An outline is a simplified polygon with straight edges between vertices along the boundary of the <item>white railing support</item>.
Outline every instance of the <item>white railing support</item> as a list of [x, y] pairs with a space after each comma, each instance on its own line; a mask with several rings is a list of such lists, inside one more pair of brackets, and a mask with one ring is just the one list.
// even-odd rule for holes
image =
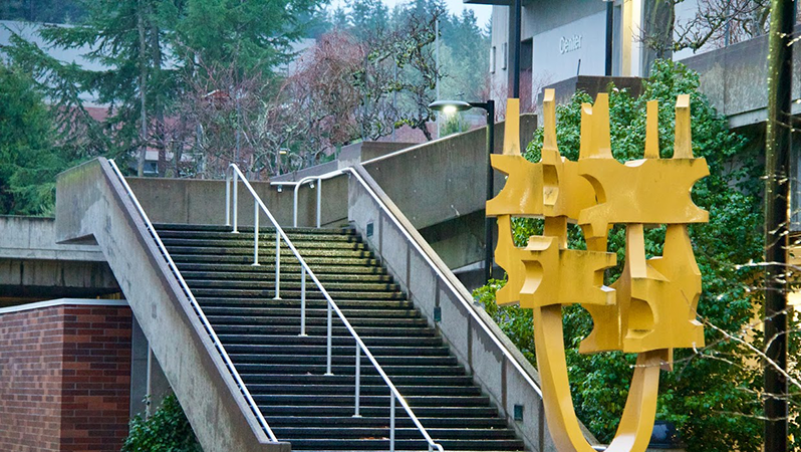
[[301, 325], [300, 336], [307, 336], [306, 331], [306, 270], [301, 267]]
[[276, 228], [276, 246], [275, 277], [275, 300], [281, 300], [280, 293], [280, 250], [281, 236], [278, 232], [277, 226]]
[[328, 301], [327, 306], [327, 362], [326, 373], [325, 375], [329, 376], [333, 375], [331, 367], [332, 367], [332, 303]]
[[259, 208], [258, 203], [254, 201], [254, 261], [252, 266], [259, 266]]
[[321, 225], [321, 209], [322, 187], [322, 179], [318, 177], [317, 184], [317, 188], [316, 211], [316, 228], [320, 229]]
[[232, 232], [237, 233], [239, 232], [237, 227], [238, 223], [238, 173], [235, 172], [232, 177], [233, 205], [233, 213], [232, 211], [233, 219], [233, 228]]
[[231, 193], [231, 186], [230, 188], [231, 181], [231, 177], [226, 172], [226, 181], [225, 185], [226, 189], [226, 204], [225, 209], [226, 207], [225, 218], [226, 218], [225, 223], [226, 226], [231, 226], [231, 199], [230, 201]]
[[355, 349], [356, 350], [355, 361], [355, 413], [353, 417], [361, 417], [360, 412], [360, 378], [361, 374], [360, 370], [361, 366], [360, 362], [361, 360], [361, 349], [357, 343]]
[[396, 400], [395, 395], [391, 391], [390, 398], [391, 402], [390, 403], [390, 452], [394, 452], [395, 450], [395, 404]]

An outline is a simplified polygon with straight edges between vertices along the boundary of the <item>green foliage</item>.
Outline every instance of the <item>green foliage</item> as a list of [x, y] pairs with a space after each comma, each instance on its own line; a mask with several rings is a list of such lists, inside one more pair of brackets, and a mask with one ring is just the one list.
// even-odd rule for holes
[[33, 215], [44, 215], [50, 213], [54, 204], [55, 175], [66, 167], [69, 160], [55, 144], [56, 134], [49, 111], [43, 101], [43, 96], [30, 76], [17, 67], [7, 67], [0, 64], [0, 214]]
[[[706, 157], [711, 175], [694, 185], [692, 196], [695, 203], [710, 212], [710, 223], [690, 226], [690, 234], [703, 277], [703, 293], [698, 305], [701, 318], [739, 337], [758, 312], [760, 300], [750, 286], [760, 277], [754, 267], [738, 265], [762, 260], [761, 214], [759, 193], [761, 169], [744, 138], [728, 131], [726, 119], [717, 113], [706, 98], [698, 92], [698, 76], [682, 65], [668, 61], [657, 61], [640, 97], [634, 99], [628, 92], [613, 89], [610, 95], [611, 140], [614, 158], [623, 161], [642, 158], [645, 134], [646, 102], [659, 99], [659, 138], [662, 157], [670, 157], [673, 151], [675, 98], [680, 94], [691, 94], [692, 138], [695, 157]], [[760, 398], [754, 394], [760, 389], [760, 370], [749, 358], [747, 350], [735, 341], [725, 340], [722, 334], [707, 326], [705, 330], [706, 348], [702, 350], [675, 350], [675, 371], [663, 372], [657, 418], [677, 423], [689, 451], [756, 451], [760, 449], [762, 431]], [[613, 436], [625, 402], [635, 357], [617, 352], [585, 356], [578, 354], [578, 344], [592, 329], [592, 319], [579, 305], [563, 308], [568, 368], [577, 413], [586, 426], [602, 441], [609, 441]], [[587, 94], [577, 93], [569, 104], [557, 107], [557, 136], [559, 149], [566, 158], [576, 161], [579, 152], [581, 103], [593, 101]], [[530, 314], [515, 308], [496, 308], [492, 301], [498, 282], [476, 292], [492, 315], [523, 350], [532, 350], [531, 329], [527, 324]], [[617, 253], [618, 265], [606, 273], [606, 284], [614, 283], [622, 269], [625, 246], [625, 227], [615, 226], [609, 233], [609, 251]], [[514, 219], [514, 241], [521, 247], [531, 235], [542, 233], [542, 221]], [[661, 255], [665, 231], [663, 226], [646, 230], [646, 252], [649, 257]], [[540, 159], [543, 131], [538, 129], [524, 156], [533, 162]], [[569, 229], [569, 247], [586, 248], [580, 229], [574, 226]]]
[[121, 450], [123, 452], [203, 452], [189, 423], [175, 395], [166, 396], [161, 405], [149, 418], [145, 419], [138, 415], [130, 421], [129, 435], [126, 439]]

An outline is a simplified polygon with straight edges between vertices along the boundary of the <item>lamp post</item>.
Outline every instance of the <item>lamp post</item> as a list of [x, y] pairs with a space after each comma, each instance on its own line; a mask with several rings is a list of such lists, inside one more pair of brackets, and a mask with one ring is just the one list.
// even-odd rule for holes
[[[486, 181], [486, 200], [492, 199], [494, 195], [494, 182], [491, 161], [491, 156], [494, 152], [494, 132], [495, 102], [491, 99], [484, 102], [469, 102], [461, 101], [439, 100], [429, 104], [429, 108], [435, 111], [450, 114], [475, 108], [485, 109], [486, 115], [487, 130], [486, 137], [487, 164]], [[485, 218], [485, 260], [484, 264], [485, 276], [485, 283], [488, 283], [491, 276], [493, 257], [492, 245], [493, 243], [491, 218]]]

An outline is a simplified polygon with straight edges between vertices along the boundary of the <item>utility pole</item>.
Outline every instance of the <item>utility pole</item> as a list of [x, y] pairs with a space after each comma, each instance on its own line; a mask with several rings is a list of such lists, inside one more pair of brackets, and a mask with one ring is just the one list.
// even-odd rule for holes
[[788, 382], [781, 373], [787, 369], [787, 285], [786, 280], [789, 224], [790, 164], [791, 132], [792, 35], [795, 16], [794, 0], [771, 0], [771, 12], [769, 37], [768, 100], [768, 113], [766, 134], [765, 237], [765, 259], [766, 263], [764, 335], [767, 347], [764, 369], [765, 452], [786, 452], [788, 443], [788, 406], [787, 402]]

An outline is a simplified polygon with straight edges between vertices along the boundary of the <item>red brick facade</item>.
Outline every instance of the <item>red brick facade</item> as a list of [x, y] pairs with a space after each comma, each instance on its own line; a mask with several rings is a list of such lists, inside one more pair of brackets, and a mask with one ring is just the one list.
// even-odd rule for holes
[[68, 305], [42, 308], [0, 315], [0, 452], [67, 451], [73, 452], [119, 451], [128, 428], [131, 363], [131, 313], [129, 307]]

